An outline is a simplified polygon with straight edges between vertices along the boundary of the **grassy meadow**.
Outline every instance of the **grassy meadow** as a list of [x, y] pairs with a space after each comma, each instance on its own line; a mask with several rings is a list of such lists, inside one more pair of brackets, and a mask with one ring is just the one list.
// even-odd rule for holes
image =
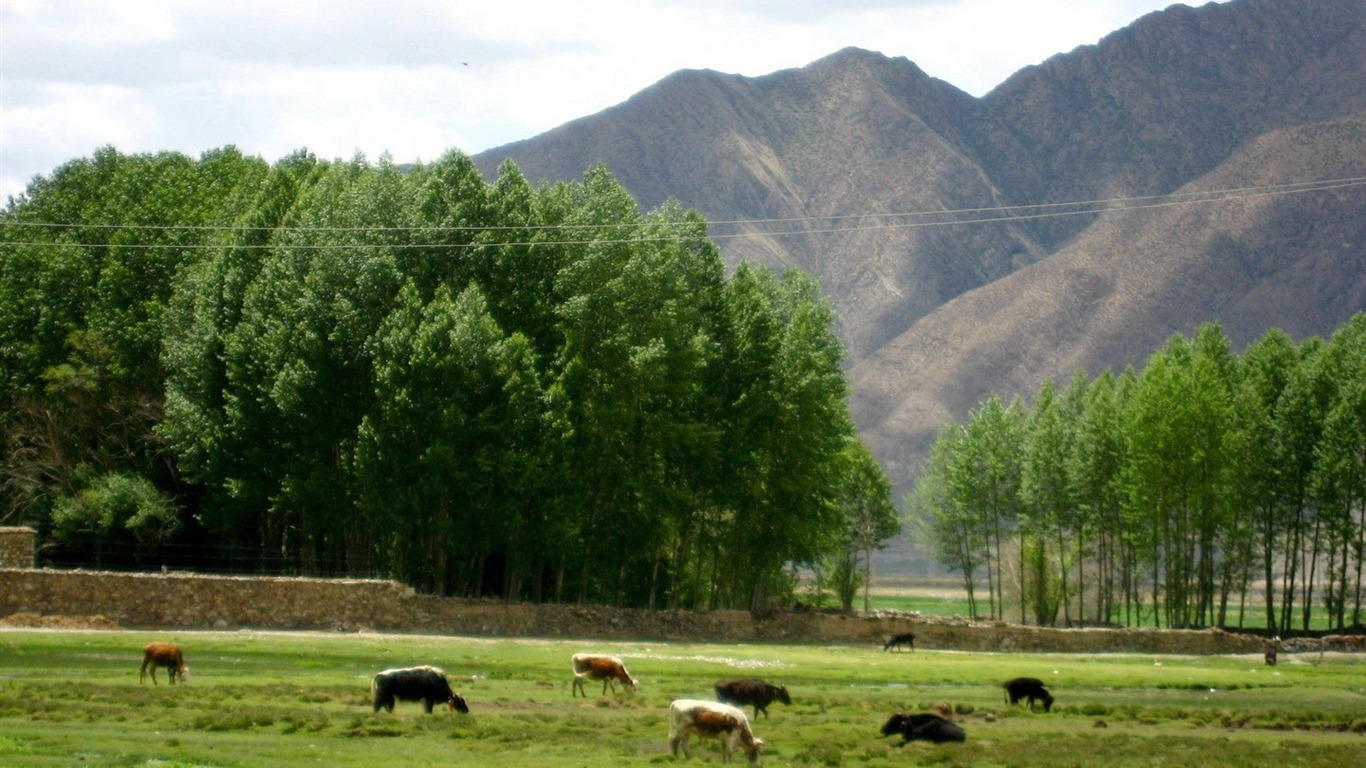
[[[988, 654], [929, 651], [884, 654], [879, 648], [773, 644], [635, 643], [327, 633], [80, 631], [0, 629], [0, 766], [287, 766], [300, 765], [643, 766], [671, 763], [666, 744], [668, 702], [678, 697], [711, 697], [711, 683], [722, 677], [757, 676], [789, 686], [793, 705], [774, 703], [753, 728], [767, 744], [760, 763], [769, 766], [1240, 766], [1366, 766], [1366, 659], [1344, 656], [1285, 657], [1278, 668], [1263, 667], [1259, 658], [1124, 655]], [[471, 714], [423, 713], [421, 703], [398, 703], [394, 713], [372, 713], [368, 679], [381, 668], [425, 663], [443, 666], [469, 702]], [[966, 744], [897, 746], [878, 731], [891, 711], [926, 709], [942, 702], [953, 707], [968, 736]], [[635, 695], [599, 695], [600, 685], [589, 683], [590, 699], [570, 698], [569, 656], [578, 650], [620, 654], [640, 683]], [[175, 686], [137, 682], [142, 644], [155, 639], [176, 641], [185, 648], [191, 681]], [[1058, 701], [1050, 715], [1004, 706], [1000, 682], [1018, 674], [1046, 679]], [[693, 763], [720, 763], [717, 743], [693, 739]]]

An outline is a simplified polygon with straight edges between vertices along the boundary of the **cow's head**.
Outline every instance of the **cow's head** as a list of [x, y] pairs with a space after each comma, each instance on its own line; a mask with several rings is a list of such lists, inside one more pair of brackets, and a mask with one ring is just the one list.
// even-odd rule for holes
[[764, 743], [762, 739], [754, 738], [744, 746], [748, 761], [752, 763], [757, 762], [761, 750]]
[[189, 672], [189, 667], [182, 664], [179, 667], [176, 672], [179, 681], [183, 683], [188, 682]]
[[894, 713], [882, 727], [880, 732], [884, 736], [889, 736], [904, 733], [907, 717], [905, 713]]
[[468, 713], [469, 711], [465, 698], [458, 693], [453, 693], [447, 702], [449, 707], [452, 711], [463, 713]]
[[792, 702], [789, 694], [785, 686], [777, 686], [775, 690], [775, 695], [778, 701], [786, 705], [791, 705]]

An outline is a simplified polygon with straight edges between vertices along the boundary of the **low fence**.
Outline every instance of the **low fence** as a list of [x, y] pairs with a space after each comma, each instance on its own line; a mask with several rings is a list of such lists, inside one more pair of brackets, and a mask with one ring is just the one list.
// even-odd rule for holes
[[[298, 629], [427, 633], [480, 636], [589, 638], [608, 640], [665, 640], [711, 642], [794, 642], [845, 645], [880, 645], [888, 634], [914, 632], [918, 648], [998, 652], [1138, 652], [1208, 654], [1261, 653], [1264, 640], [1219, 630], [1057, 629], [928, 617], [896, 612], [849, 616], [817, 611], [655, 611], [575, 605], [514, 603], [424, 596], [397, 582], [384, 580], [221, 576], [185, 573], [158, 574], [12, 568], [0, 570], [0, 618], [13, 615], [102, 617], [122, 627]], [[1358, 645], [1360, 638], [1344, 639]]]

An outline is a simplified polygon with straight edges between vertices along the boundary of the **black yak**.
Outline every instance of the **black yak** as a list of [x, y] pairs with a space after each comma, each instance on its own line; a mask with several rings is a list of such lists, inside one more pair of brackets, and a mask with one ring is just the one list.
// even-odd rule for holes
[[766, 706], [776, 699], [786, 705], [793, 703], [785, 686], [776, 686], [759, 679], [719, 680], [715, 685], [715, 691], [718, 701], [734, 705], [743, 706], [749, 705], [754, 707], [756, 719], [761, 711], [768, 718]]
[[436, 702], [445, 702], [452, 711], [465, 713], [469, 711], [465, 698], [451, 689], [445, 674], [440, 668], [428, 666], [385, 670], [375, 675], [372, 682], [373, 706], [376, 713], [382, 707], [389, 712], [393, 711], [395, 700], [408, 701], [423, 701], [425, 713], [431, 713]]
[[914, 647], [915, 635], [911, 633], [901, 633], [891, 636], [884, 644], [883, 650], [886, 651], [903, 646], [906, 646], [910, 651], [914, 652]]
[[1004, 685], [1009, 705], [1014, 705], [1021, 699], [1027, 699], [1030, 710], [1034, 711], [1034, 701], [1042, 701], [1045, 713], [1050, 711], [1054, 699], [1045, 687], [1042, 681], [1035, 678], [1021, 677], [1008, 680]]

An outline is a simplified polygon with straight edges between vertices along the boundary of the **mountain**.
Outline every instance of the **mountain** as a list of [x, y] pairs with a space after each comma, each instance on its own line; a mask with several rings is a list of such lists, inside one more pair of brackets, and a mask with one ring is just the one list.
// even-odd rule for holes
[[1196, 8], [1178, 5], [1142, 18], [1101, 40], [1020, 71], [980, 99], [929, 76], [908, 60], [850, 48], [800, 68], [751, 79], [702, 70], [678, 72], [614, 108], [474, 157], [489, 176], [509, 157], [533, 180], [577, 179], [590, 166], [603, 162], [646, 208], [673, 197], [705, 214], [728, 261], [799, 267], [818, 278], [836, 311], [847, 350], [854, 418], [899, 490], [905, 490], [939, 428], [991, 395], [1029, 395], [1047, 378], [1065, 382], [1075, 370], [1138, 365], [1169, 336], [1217, 320], [1237, 346], [1277, 325], [1296, 337], [1327, 334], [1366, 304], [1366, 187], [1357, 182], [1329, 190], [1304, 190], [1292, 184], [1366, 177], [1366, 0], [1234, 0]]
[[[531, 180], [579, 178], [594, 163], [603, 162], [646, 208], [672, 197], [700, 210], [713, 222], [767, 220], [763, 223], [714, 228], [728, 260], [800, 267], [816, 276], [834, 303], [851, 359], [861, 359], [951, 297], [1005, 275], [1044, 255], [1020, 227], [1007, 225], [962, 234], [922, 228], [889, 229], [878, 225], [901, 222], [898, 217], [867, 217], [853, 226], [841, 216], [998, 206], [1007, 203], [973, 157], [962, 126], [972, 124], [977, 100], [948, 84], [933, 79], [905, 60], [849, 49], [805, 67], [755, 79], [693, 71], [677, 73], [618, 106], [528, 140], [484, 153], [474, 159], [490, 174], [501, 160], [511, 157]], [[777, 234], [796, 229], [811, 234]]]
[[[1104, 215], [1051, 257], [949, 302], [851, 369], [852, 411], [864, 437], [892, 478], [909, 478], [943, 422], [959, 419], [990, 392], [1029, 395], [1048, 377], [1062, 387], [1078, 367], [1093, 373], [1140, 364], [1175, 332], [1190, 333], [1201, 322], [1217, 320], [1238, 349], [1275, 324], [1297, 338], [1327, 334], [1356, 312], [1366, 310], [1366, 186], [1328, 193], [1231, 195], [1215, 206], [1202, 203], [1124, 210]], [[1366, 177], [1366, 112], [1342, 120], [1274, 131], [1254, 140], [1210, 172], [1178, 190], [1175, 198], [1203, 199], [1214, 190], [1263, 189], [1284, 181], [1290, 168], [1296, 178]]]

